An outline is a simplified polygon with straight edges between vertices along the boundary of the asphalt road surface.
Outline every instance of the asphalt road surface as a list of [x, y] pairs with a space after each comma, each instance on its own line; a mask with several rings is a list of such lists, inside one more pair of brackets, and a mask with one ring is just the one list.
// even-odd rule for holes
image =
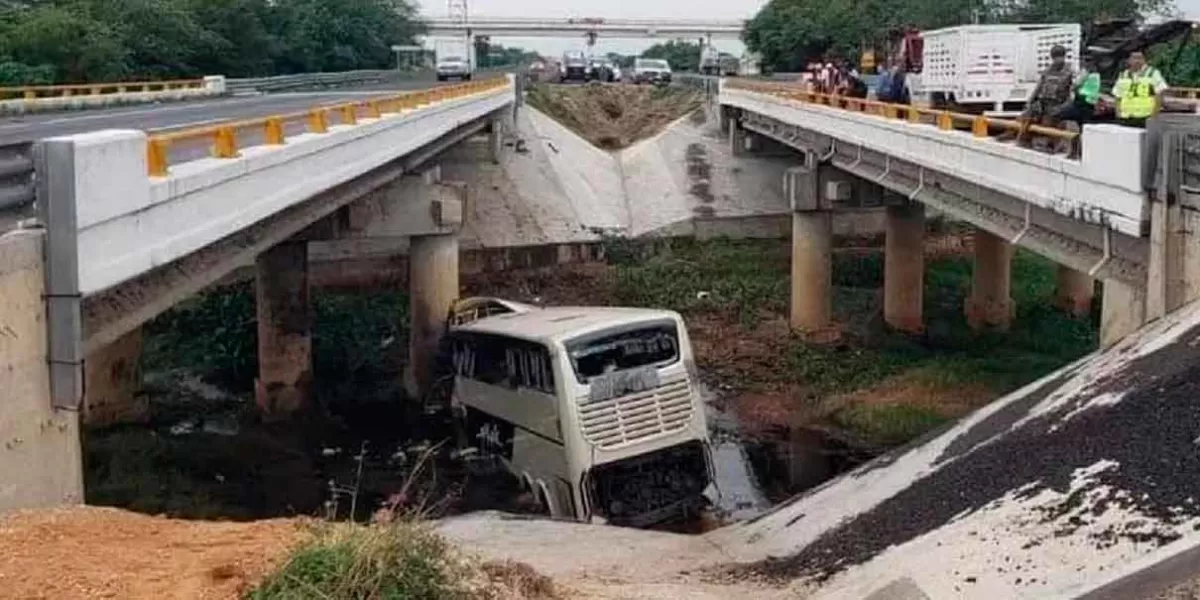
[[119, 108], [64, 112], [41, 113], [0, 119], [0, 145], [104, 129], [140, 129], [150, 132], [187, 126], [200, 126], [228, 120], [241, 120], [302, 111], [315, 106], [345, 102], [353, 100], [387, 96], [392, 92], [414, 89], [424, 89], [444, 84], [422, 80], [397, 82], [369, 87], [317, 92], [287, 93], [256, 96], [241, 96], [172, 103], [134, 105]]

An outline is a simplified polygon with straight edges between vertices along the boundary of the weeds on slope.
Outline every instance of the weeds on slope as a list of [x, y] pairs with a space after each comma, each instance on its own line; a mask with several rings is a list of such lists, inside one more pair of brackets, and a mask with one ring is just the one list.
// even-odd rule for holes
[[[737, 390], [771, 387], [803, 390], [804, 413], [828, 419], [871, 445], [888, 446], [903, 443], [940, 424], [1073, 361], [1097, 346], [1097, 327], [1094, 320], [1077, 320], [1052, 308], [1056, 265], [1032, 253], [1018, 250], [1013, 261], [1013, 298], [1018, 309], [1011, 331], [978, 333], [969, 329], [962, 311], [970, 288], [972, 258], [966, 255], [941, 256], [928, 261], [925, 282], [925, 334], [916, 337], [890, 331], [882, 323], [883, 256], [876, 250], [851, 249], [835, 253], [833, 265], [835, 319], [844, 333], [837, 343], [813, 343], [778, 328], [788, 309], [790, 252], [786, 241], [678, 240], [657, 244], [653, 252], [639, 252], [627, 242], [613, 239], [608, 257], [614, 268], [614, 299], [616, 303], [678, 310], [699, 326], [692, 336], [700, 346], [704, 336], [715, 337], [708, 354], [697, 359], [725, 385]], [[711, 317], [728, 324], [703, 331]], [[755, 331], [769, 322], [777, 326], [761, 335]], [[755, 355], [736, 355], [742, 345]]]

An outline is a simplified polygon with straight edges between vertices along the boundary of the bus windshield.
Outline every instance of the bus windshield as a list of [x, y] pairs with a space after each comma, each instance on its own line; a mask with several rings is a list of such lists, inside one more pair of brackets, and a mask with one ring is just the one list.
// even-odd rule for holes
[[[661, 366], [675, 362], [679, 357], [679, 344], [677, 328], [674, 323], [662, 323], [611, 333], [604, 333], [570, 341], [566, 345], [567, 352], [571, 359], [578, 381], [584, 385], [614, 373], [630, 371], [642, 367]], [[647, 376], [652, 372], [655, 377], [658, 373], [653, 369], [647, 369]]]

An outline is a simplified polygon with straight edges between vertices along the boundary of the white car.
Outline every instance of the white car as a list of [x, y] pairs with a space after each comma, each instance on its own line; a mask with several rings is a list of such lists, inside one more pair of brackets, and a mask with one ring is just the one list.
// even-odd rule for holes
[[634, 66], [634, 83], [640, 84], [645, 83], [652, 83], [657, 84], [666, 83], [670, 83], [672, 76], [672, 70], [667, 60], [646, 58], [636, 58]]

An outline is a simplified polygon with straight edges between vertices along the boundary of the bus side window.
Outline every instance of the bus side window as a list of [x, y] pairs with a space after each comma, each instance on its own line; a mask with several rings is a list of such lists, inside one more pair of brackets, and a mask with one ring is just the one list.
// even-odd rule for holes
[[549, 358], [549, 352], [542, 346], [535, 344], [522, 344], [512, 345], [507, 351], [510, 379], [518, 387], [554, 394], [555, 392]]
[[506, 352], [506, 345], [502, 338], [490, 336], [480, 336], [475, 340], [473, 356], [473, 371], [472, 378], [486, 384], [495, 385], [508, 385], [508, 362]]

